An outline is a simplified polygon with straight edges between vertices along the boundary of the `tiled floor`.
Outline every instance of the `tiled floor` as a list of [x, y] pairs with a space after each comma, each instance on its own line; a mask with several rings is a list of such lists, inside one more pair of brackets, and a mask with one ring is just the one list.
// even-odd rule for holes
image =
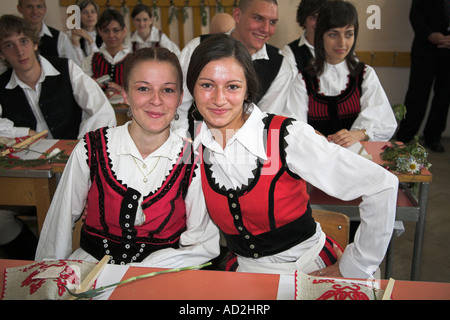
[[[450, 244], [450, 139], [446, 139], [442, 141], [446, 149], [446, 153], [438, 153], [430, 152], [429, 160], [433, 166], [429, 169], [433, 176], [433, 180], [430, 187], [425, 233], [421, 266], [420, 280], [424, 281], [441, 282], [450, 282], [450, 248], [446, 245]], [[400, 280], [409, 280], [411, 271], [411, 263], [415, 229], [415, 222], [404, 223], [405, 227], [405, 232], [399, 237], [395, 238], [394, 253], [394, 264], [392, 278]]]

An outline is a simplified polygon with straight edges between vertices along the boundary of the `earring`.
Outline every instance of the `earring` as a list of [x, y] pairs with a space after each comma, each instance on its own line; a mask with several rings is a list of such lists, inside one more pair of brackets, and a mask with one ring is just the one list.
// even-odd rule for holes
[[174, 116], [174, 120], [176, 121], [179, 120], [180, 117], [177, 111], [176, 112]]
[[132, 112], [131, 107], [129, 107], [127, 113], [128, 118], [130, 118], [130, 120], [133, 116]]

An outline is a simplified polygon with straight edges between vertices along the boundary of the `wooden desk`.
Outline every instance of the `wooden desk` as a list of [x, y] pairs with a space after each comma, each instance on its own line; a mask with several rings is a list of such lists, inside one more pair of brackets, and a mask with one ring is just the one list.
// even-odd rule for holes
[[[430, 184], [432, 181], [432, 175], [429, 170], [423, 169], [419, 175], [395, 173], [399, 180], [400, 184], [398, 193], [396, 217], [396, 221], [411, 221], [416, 222], [416, 226], [413, 253], [411, 273], [411, 280], [419, 280], [423, 244], [427, 211], [427, 207]], [[332, 197], [313, 187], [309, 188], [311, 207], [318, 209], [336, 211], [343, 213], [349, 216], [351, 220], [359, 220], [359, 210], [358, 206], [362, 199], [356, 199], [352, 201], [343, 201]], [[382, 160], [380, 155], [383, 147], [388, 143], [385, 142], [364, 142], [366, 152], [371, 155], [374, 162], [381, 165], [387, 161]], [[393, 259], [393, 239], [386, 256], [386, 278], [391, 278]], [[417, 195], [411, 189], [411, 184], [418, 184], [419, 186]]]
[[[64, 171], [65, 164], [58, 163], [29, 168], [19, 167], [4, 169], [0, 170], [0, 205], [25, 206], [35, 206], [37, 213], [38, 232], [41, 231], [45, 218], [57, 185], [57, 177]], [[70, 155], [76, 144], [77, 140], [59, 140], [47, 153], [56, 148], [64, 151], [66, 155]]]
[[[161, 275], [156, 277], [139, 280], [116, 288], [109, 297], [110, 300], [277, 300], [279, 288], [284, 285], [279, 275], [243, 273], [218, 271], [196, 270]], [[438, 283], [414, 281], [402, 281], [396, 280], [392, 296], [392, 300], [450, 300], [450, 283]], [[30, 261], [0, 260], [0, 292], [2, 292], [4, 280], [4, 269], [29, 264]], [[133, 276], [143, 275], [160, 269], [137, 267], [130, 267], [122, 279], [127, 279]], [[386, 288], [387, 280], [381, 280], [381, 289]], [[287, 278], [292, 288], [294, 277]], [[296, 297], [292, 295], [292, 300]]]

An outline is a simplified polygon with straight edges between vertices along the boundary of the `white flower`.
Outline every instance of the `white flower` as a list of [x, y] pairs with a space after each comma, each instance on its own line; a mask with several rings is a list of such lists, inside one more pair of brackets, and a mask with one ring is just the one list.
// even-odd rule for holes
[[407, 165], [407, 171], [410, 173], [417, 173], [421, 170], [421, 166], [419, 164], [416, 160], [417, 159], [411, 158]]

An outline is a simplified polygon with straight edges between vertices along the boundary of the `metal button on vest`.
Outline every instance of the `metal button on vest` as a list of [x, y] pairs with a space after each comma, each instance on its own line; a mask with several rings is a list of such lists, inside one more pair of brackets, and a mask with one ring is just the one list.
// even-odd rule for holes
[[249, 240], [250, 238], [250, 236], [249, 235], [245, 235], [245, 239]]
[[231, 192], [229, 195], [229, 198], [234, 198], [234, 196]]
[[237, 205], [236, 203], [232, 203], [231, 207], [234, 209], [238, 206]]
[[234, 218], [237, 220], [239, 220], [239, 215], [235, 215]]
[[258, 258], [260, 256], [256, 253], [252, 256], [254, 256], [254, 258]]
[[255, 249], [255, 245], [251, 244], [250, 247], [250, 249]]

